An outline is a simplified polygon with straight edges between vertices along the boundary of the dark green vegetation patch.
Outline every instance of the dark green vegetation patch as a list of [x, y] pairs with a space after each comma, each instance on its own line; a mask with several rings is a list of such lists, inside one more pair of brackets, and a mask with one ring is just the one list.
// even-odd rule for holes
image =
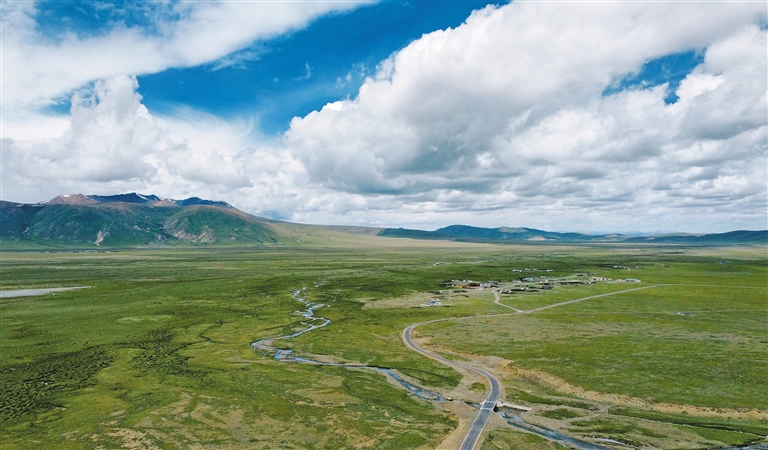
[[560, 420], [565, 419], [569, 419], [583, 416], [581, 414], [572, 410], [564, 409], [555, 409], [553, 410], [547, 410], [542, 412], [541, 415], [548, 418], [556, 419]]
[[109, 366], [111, 358], [107, 351], [99, 349], [89, 349], [77, 352], [54, 355], [47, 355], [42, 358], [18, 365], [4, 366], [0, 374], [0, 384], [3, 388], [0, 392], [0, 422], [7, 423], [41, 411], [62, 406], [62, 398], [66, 395], [95, 384], [93, 377], [99, 370]]

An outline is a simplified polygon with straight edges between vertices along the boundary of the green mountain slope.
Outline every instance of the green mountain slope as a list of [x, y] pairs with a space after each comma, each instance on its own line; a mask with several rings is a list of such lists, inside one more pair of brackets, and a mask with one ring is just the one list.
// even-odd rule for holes
[[271, 228], [249, 216], [233, 208], [225, 208], [207, 205], [196, 205], [183, 208], [164, 221], [162, 229], [169, 235], [179, 240], [204, 243], [248, 243], [252, 242], [265, 243], [277, 243], [279, 236]]
[[244, 213], [222, 202], [199, 201], [187, 206], [168, 204], [162, 206], [110, 200], [106, 202], [82, 203], [69, 204], [58, 202], [47, 204], [29, 205], [7, 202], [0, 202], [0, 239], [7, 242], [44, 244], [53, 246], [128, 247], [152, 245], [207, 244], [273, 244], [279, 241], [281, 235], [273, 230], [269, 222]]
[[35, 215], [31, 225], [21, 239], [39, 242], [70, 244], [87, 244], [116, 246], [145, 244], [155, 239], [156, 224], [161, 219], [157, 211], [136, 205], [115, 203], [115, 204], [75, 205], [51, 205], [41, 208]]
[[0, 201], [0, 239], [21, 239], [24, 232], [28, 229], [32, 222], [34, 215], [41, 207], [34, 205], [29, 205], [4, 201]]

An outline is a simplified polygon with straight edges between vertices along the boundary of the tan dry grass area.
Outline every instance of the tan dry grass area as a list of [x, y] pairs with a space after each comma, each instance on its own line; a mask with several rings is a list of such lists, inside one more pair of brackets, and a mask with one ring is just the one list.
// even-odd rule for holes
[[[351, 403], [357, 403], [361, 400], [339, 391], [343, 384], [344, 378], [339, 376], [332, 376], [327, 374], [322, 377], [318, 377], [312, 380], [311, 386], [306, 388], [292, 391], [292, 393], [306, 398], [313, 401], [309, 403], [316, 407], [331, 406], [342, 406]], [[299, 401], [295, 403], [299, 405], [308, 403]]]
[[[499, 252], [500, 248], [499, 244], [493, 243], [463, 242], [444, 240], [424, 240], [418, 239], [385, 237], [363, 233], [352, 234], [338, 231], [330, 227], [326, 229], [316, 228], [312, 230], [298, 226], [291, 230], [280, 231], [293, 236], [291, 240], [298, 243], [300, 247], [311, 248], [315, 246], [319, 248], [328, 248], [329, 244], [336, 248], [349, 248], [353, 249], [366, 248], [373, 252], [377, 250], [401, 250], [411, 252], [415, 250], [446, 250], [463, 251], [476, 254], [480, 252], [487, 254], [494, 254]], [[526, 254], [546, 252], [550, 253], [559, 252], [570, 254], [574, 253], [574, 246], [568, 246], [548, 245], [544, 247], [533, 246], [529, 244], [504, 244], [501, 248], [503, 252], [508, 253]], [[581, 248], [579, 254], [600, 254], [605, 252], [604, 248], [586, 249]]]
[[[158, 447], [147, 436], [147, 434], [136, 430], [123, 428], [117, 428], [107, 434], [107, 436], [118, 438], [122, 440], [121, 448], [141, 450], [162, 450]], [[98, 446], [97, 449], [106, 449], [102, 446]]]
[[365, 301], [363, 308], [368, 309], [402, 308], [423, 307], [427, 306], [420, 306], [433, 298], [438, 298], [443, 305], [431, 307], [435, 308], [450, 307], [455, 305], [459, 302], [470, 300], [479, 299], [490, 296], [490, 291], [483, 291], [471, 290], [473, 291], [445, 294], [436, 294], [428, 292], [415, 293], [413, 296], [392, 298], [372, 301]]
[[509, 360], [509, 367], [506, 372], [512, 375], [508, 378], [522, 379], [557, 391], [569, 395], [600, 403], [606, 403], [618, 406], [625, 406], [642, 408], [664, 413], [677, 414], [687, 414], [691, 416], [737, 419], [753, 421], [768, 420], [768, 411], [754, 410], [742, 410], [723, 408], [700, 407], [691, 405], [685, 405], [649, 402], [640, 398], [619, 394], [611, 394], [587, 390], [571, 384], [560, 378], [545, 372], [514, 367], [514, 362]]
[[575, 421], [597, 421], [608, 418], [610, 422], [620, 424], [629, 427], [636, 427], [636, 429], [623, 434], [623, 438], [627, 438], [643, 443], [642, 447], [660, 449], [670, 448], [681, 449], [695, 449], [720, 447], [722, 443], [715, 441], [709, 440], [691, 431], [685, 427], [681, 427], [677, 425], [647, 420], [609, 415], [604, 411], [599, 411], [572, 419], [558, 420], [550, 419], [539, 415], [544, 411], [564, 408], [560, 406], [538, 406], [522, 416], [527, 422], [560, 431], [571, 436], [591, 441], [589, 431], [571, 424]]
[[371, 301], [365, 301], [364, 304], [363, 309], [402, 308], [419, 307], [419, 305], [428, 301], [436, 295], [428, 293], [419, 293], [412, 296], [406, 297], [402, 297]]
[[762, 245], [750, 245], [746, 246], [738, 246], [718, 247], [706, 248], [708, 247], [685, 249], [687, 253], [697, 256], [702, 256], [724, 258], [728, 258], [752, 260], [756, 260], [768, 258], [768, 246]]
[[[502, 382], [502, 390], [505, 385], [512, 386], [515, 380], [528, 382], [564, 394], [566, 402], [581, 399], [598, 406], [599, 410], [574, 419], [562, 420], [552, 420], [537, 414], [550, 409], [568, 408], [563, 406], [535, 405], [532, 410], [523, 416], [527, 421], [569, 434], [574, 435], [568, 428], [569, 421], [596, 420], [606, 417], [610, 406], [636, 407], [668, 414], [686, 414], [693, 417], [729, 419], [753, 421], [768, 421], [768, 411], [700, 407], [689, 405], [650, 402], [632, 396], [591, 391], [571, 384], [549, 373], [517, 367], [514, 361], [496, 357], [479, 357], [475, 355], [448, 350], [435, 345], [426, 346], [430, 338], [420, 340], [419, 344], [430, 350], [447, 355], [454, 355], [459, 359], [466, 361], [473, 366], [494, 373]], [[676, 425], [634, 418], [628, 418], [610, 415], [611, 420], [627, 424], [634, 424], [653, 433], [659, 433], [659, 436], [650, 436], [637, 431], [626, 435], [631, 438], [633, 434], [658, 448], [678, 448], [683, 449], [709, 447], [723, 444], [716, 441], [712, 441]], [[449, 394], [457, 399], [466, 399], [476, 401], [485, 397], [485, 393], [479, 393], [468, 390], [471, 383], [481, 379], [478, 375], [463, 373], [464, 377], [458, 387]], [[447, 437], [439, 448], [458, 448], [454, 434], [459, 433], [462, 439], [464, 435], [457, 431]], [[504, 429], [510, 427], [501, 419], [495, 416], [499, 423], [486, 428], [485, 434], [494, 429]], [[476, 413], [475, 409], [470, 409], [464, 420], [473, 420]], [[505, 400], [504, 392], [499, 399]], [[457, 415], [453, 409], [445, 408]], [[456, 404], [464, 402], [452, 402]]]
[[[414, 342], [421, 348], [444, 355], [449, 355], [449, 359], [453, 359], [469, 365], [473, 367], [483, 369], [495, 374], [498, 374], [497, 370], [502, 369], [510, 362], [495, 356], [484, 356], [459, 352], [441, 347], [437, 345], [431, 345], [432, 337], [430, 336], [422, 337], [417, 334], [413, 338]], [[474, 391], [469, 388], [473, 383], [482, 383], [486, 386], [486, 390], [489, 388], [486, 379], [478, 374], [461, 368], [452, 366], [452, 368], [462, 374], [462, 379], [458, 386], [444, 395], [452, 397], [458, 400], [466, 400], [476, 402], [481, 402], [486, 398], [487, 392], [478, 392]], [[504, 398], [504, 387], [502, 384], [500, 398]]]
[[[243, 411], [230, 407], [225, 411], [208, 403], [213, 398], [181, 392], [178, 401], [154, 410], [130, 428], [123, 426], [117, 427], [115, 421], [109, 421], [101, 424], [110, 428], [104, 435], [120, 442], [120, 448], [158, 450], [168, 444], [178, 448], [198, 450], [204, 448], [200, 443], [201, 439], [210, 439], [222, 433], [231, 441], [234, 436], [236, 441], [242, 434], [240, 430], [243, 426]], [[251, 447], [240, 442], [227, 442], [216, 448], [246, 448]], [[101, 443], [96, 449], [115, 448], [108, 444], [101, 444], [102, 438], [93, 434], [92, 441]], [[116, 411], [109, 416], [113, 417], [122, 415], [123, 411]]]
[[[343, 436], [353, 449], [375, 449], [379, 437], [362, 434], [349, 425], [350, 416], [343, 418], [333, 414], [327, 415], [325, 424], [330, 434], [319, 434], [312, 427], [296, 422], [285, 423], [266, 416], [251, 418], [246, 423], [243, 411], [233, 406], [215, 405], [216, 398], [181, 391], [177, 401], [152, 411], [132, 427], [120, 426], [114, 421], [102, 423], [107, 429], [103, 436], [96, 435], [88, 436], [99, 450], [118, 448], [133, 450], [143, 449], [156, 450], [167, 447], [201, 450], [210, 447], [200, 443], [217, 441], [215, 448], [224, 450], [247, 449], [301, 448], [292, 437], [299, 435], [302, 442], [311, 442], [322, 449], [328, 436]], [[316, 407], [336, 407], [351, 403], [359, 403], [360, 399], [342, 394], [338, 391], [343, 382], [343, 377], [325, 377], [314, 381], [311, 387], [292, 392], [308, 400], [296, 402], [296, 406], [309, 405]], [[387, 425], [394, 428], [409, 428], [410, 424], [391, 419]], [[446, 425], [436, 424], [434, 428], [447, 435], [451, 430]], [[124, 411], [117, 411], [110, 416], [121, 416]], [[434, 448], [430, 445], [421, 449]], [[469, 406], [461, 404], [470, 410]]]
[[[468, 335], [479, 341], [493, 341], [500, 335], [514, 336], [514, 342], [527, 342], [551, 339], [572, 339], [614, 336], [624, 333], [636, 333], [651, 337], [657, 337], [669, 340], [681, 339], [692, 340], [709, 340], [714, 339], [734, 345], [739, 344], [758, 345], [763, 338], [754, 336], [746, 336], [742, 334], [719, 331], [717, 333], [705, 331], [680, 330], [670, 326], [661, 326], [657, 324], [647, 324], [639, 321], [634, 323], [607, 323], [603, 322], [584, 324], [571, 324], [563, 323], [553, 327], [550, 321], [530, 315], [510, 314], [482, 316], [452, 320], [450, 333], [455, 336]], [[696, 313], [700, 316], [743, 310], [703, 310]], [[651, 313], [643, 312], [635, 315], [642, 317], [669, 316], [668, 312]], [[588, 313], [568, 313], [573, 316], [595, 317]], [[622, 310], [621, 315], [632, 315]]]
[[240, 366], [253, 364], [256, 362], [255, 361], [243, 358], [239, 355], [236, 356], [231, 357], [227, 358], [224, 358], [223, 361], [227, 362], [232, 363], [233, 366]]
[[[450, 397], [455, 400], [442, 403], [443, 408], [454, 416], [459, 422], [458, 427], [445, 438], [436, 449], [441, 450], [453, 450], [460, 446], [477, 414], [477, 410], [464, 402], [467, 401], [480, 403], [486, 398], [488, 386], [485, 378], [476, 373], [457, 367], [452, 367], [463, 375], [458, 386], [451, 390], [443, 393], [444, 397]], [[431, 345], [430, 350], [439, 352], [448, 355], [456, 356], [473, 367], [480, 368], [495, 373], [507, 365], [508, 361], [494, 356], [480, 356], [472, 354], [462, 354], [437, 347]], [[498, 415], [492, 415], [479, 441], [480, 442], [488, 435], [488, 429], [509, 427]], [[486, 387], [486, 392], [476, 392], [469, 388], [474, 383], [483, 383]], [[420, 347], [425, 348], [431, 337], [413, 338]], [[504, 385], [502, 383], [500, 399], [505, 397]]]

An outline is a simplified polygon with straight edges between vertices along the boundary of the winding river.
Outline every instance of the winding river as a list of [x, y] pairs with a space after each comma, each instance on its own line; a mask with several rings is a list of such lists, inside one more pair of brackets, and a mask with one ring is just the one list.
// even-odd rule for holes
[[316, 310], [328, 305], [322, 304], [312, 304], [300, 295], [307, 287], [294, 291], [293, 298], [306, 306], [306, 310], [298, 311], [306, 321], [302, 323], [309, 327], [288, 335], [262, 339], [251, 344], [254, 350], [273, 353], [276, 360], [282, 362], [291, 362], [327, 366], [374, 370], [382, 373], [413, 394], [422, 399], [439, 402], [445, 401], [444, 397], [439, 393], [420, 387], [405, 380], [391, 368], [354, 364], [344, 364], [325, 362], [294, 356], [292, 350], [275, 347], [274, 341], [293, 338], [316, 329], [327, 326], [330, 322], [328, 318], [314, 316]]
[[[269, 353], [274, 353], [274, 359], [281, 362], [288, 362], [359, 369], [375, 370], [385, 375], [417, 397], [431, 401], [442, 402], [446, 400], [441, 394], [421, 387], [406, 381], [391, 368], [354, 364], [342, 364], [325, 362], [294, 356], [292, 350], [275, 346], [275, 341], [290, 339], [328, 325], [332, 322], [327, 318], [315, 316], [315, 311], [328, 305], [311, 303], [301, 295], [306, 287], [294, 291], [293, 298], [303, 304], [307, 309], [297, 311], [306, 321], [301, 323], [308, 327], [287, 335], [267, 338], [256, 341], [251, 344], [254, 350]], [[538, 435], [546, 439], [580, 450], [610, 450], [610, 448], [577, 439], [547, 428], [528, 423], [516, 414], [499, 410], [498, 414], [510, 425], [519, 430]], [[481, 405], [472, 405], [482, 410]]]

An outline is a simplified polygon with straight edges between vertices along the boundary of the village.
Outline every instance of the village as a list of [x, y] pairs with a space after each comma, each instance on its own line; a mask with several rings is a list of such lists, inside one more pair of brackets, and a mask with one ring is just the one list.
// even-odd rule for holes
[[[558, 286], [568, 286], [589, 285], [597, 283], [641, 283], [641, 278], [619, 278], [615, 279], [598, 275], [594, 273], [580, 273], [575, 275], [564, 277], [550, 277], [545, 275], [521, 277], [508, 282], [490, 281], [482, 282], [478, 281], [453, 279], [444, 283], [445, 289], [433, 292], [437, 294], [449, 294], [471, 290], [479, 290], [494, 289], [501, 294], [513, 295], [524, 292], [528, 293], [551, 290]], [[425, 307], [446, 306], [442, 304], [443, 299], [434, 297], [419, 306]], [[513, 269], [509, 271], [519, 273], [542, 272], [552, 272], [552, 269], [523, 268], [525, 269]], [[610, 268], [630, 271], [629, 267], [616, 265]], [[641, 268], [639, 265], [634, 268]]]

